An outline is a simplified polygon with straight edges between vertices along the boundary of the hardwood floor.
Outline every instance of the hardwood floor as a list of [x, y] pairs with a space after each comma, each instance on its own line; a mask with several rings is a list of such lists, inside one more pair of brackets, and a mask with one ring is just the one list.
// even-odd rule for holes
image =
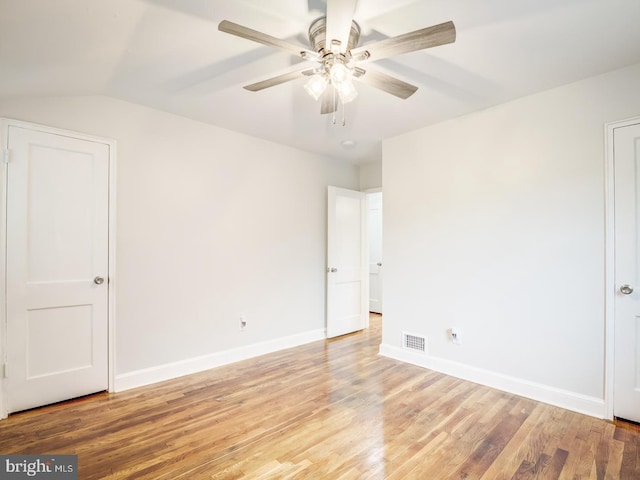
[[80, 479], [291, 479], [534, 479], [640, 479], [640, 427], [622, 422], [610, 423], [377, 356], [380, 339], [380, 316], [372, 316], [370, 330], [336, 339], [319, 342], [170, 381], [116, 394], [101, 394], [13, 415], [0, 423], [0, 453], [40, 454], [45, 453], [78, 454]]

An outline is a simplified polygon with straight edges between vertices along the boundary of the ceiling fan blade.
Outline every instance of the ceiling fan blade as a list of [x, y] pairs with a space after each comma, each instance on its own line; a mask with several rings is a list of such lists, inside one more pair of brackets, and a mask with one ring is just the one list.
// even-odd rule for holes
[[456, 36], [456, 30], [453, 21], [443, 23], [411, 32], [387, 39], [368, 45], [356, 48], [350, 51], [353, 57], [364, 56], [363, 62], [370, 61], [376, 61], [393, 56], [438, 46], [455, 42]]
[[279, 48], [297, 56], [302, 56], [307, 59], [313, 59], [309, 57], [317, 57], [317, 54], [303, 47], [252, 29], [226, 20], [222, 20], [217, 28], [223, 32], [243, 38], [272, 47]]
[[353, 76], [359, 81], [386, 92], [405, 100], [418, 90], [418, 87], [381, 72], [373, 70], [367, 70], [357, 69], [365, 73]]
[[338, 103], [338, 99], [335, 91], [333, 86], [328, 85], [323, 94], [321, 98], [321, 114], [326, 114], [333, 113], [337, 111]]
[[306, 76], [314, 74], [314, 70], [307, 67], [272, 77], [268, 79], [245, 86], [243, 88], [250, 91], [255, 92], [271, 87]]
[[357, 4], [357, 0], [328, 0], [327, 3], [326, 35], [327, 49], [331, 50], [331, 41], [336, 40], [340, 42], [339, 52], [346, 52], [351, 29], [352, 22]]

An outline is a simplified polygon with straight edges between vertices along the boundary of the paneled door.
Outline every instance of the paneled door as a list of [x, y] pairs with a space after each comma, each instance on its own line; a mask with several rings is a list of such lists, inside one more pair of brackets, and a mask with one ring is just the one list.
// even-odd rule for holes
[[368, 225], [369, 274], [369, 311], [382, 314], [382, 296], [383, 274], [382, 251], [382, 192], [367, 193]]
[[614, 390], [613, 394], [614, 416], [640, 423], [640, 175], [640, 123], [614, 128], [613, 135], [615, 186], [615, 279], [616, 284], [614, 334]]
[[328, 217], [327, 232], [328, 236], [327, 259], [327, 338], [335, 337], [366, 328], [368, 317], [367, 252], [366, 243], [366, 205], [364, 193], [331, 186], [328, 189]]
[[6, 410], [10, 413], [105, 390], [108, 386], [108, 321], [109, 161], [109, 145], [41, 129], [9, 124], [7, 130], [8, 164], [6, 168], [6, 282], [7, 350]]

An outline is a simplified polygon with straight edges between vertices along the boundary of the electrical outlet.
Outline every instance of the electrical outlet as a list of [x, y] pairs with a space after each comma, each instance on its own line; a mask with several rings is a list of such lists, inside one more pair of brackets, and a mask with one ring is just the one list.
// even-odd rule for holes
[[461, 329], [459, 328], [454, 327], [449, 330], [449, 335], [451, 340], [453, 344], [460, 345], [462, 344], [462, 339], [463, 333]]
[[239, 322], [240, 330], [243, 331], [244, 331], [247, 325], [246, 317], [244, 316], [240, 316]]

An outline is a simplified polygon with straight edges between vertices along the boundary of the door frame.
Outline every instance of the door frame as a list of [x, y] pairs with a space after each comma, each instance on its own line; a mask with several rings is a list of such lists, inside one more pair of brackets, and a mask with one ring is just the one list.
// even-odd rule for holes
[[606, 123], [605, 128], [605, 283], [605, 361], [604, 402], [604, 418], [610, 420], [614, 419], [614, 362], [615, 344], [614, 340], [616, 287], [615, 272], [615, 202], [614, 133], [615, 129], [640, 123], [640, 117], [633, 117], [623, 120]]
[[9, 127], [23, 128], [107, 145], [109, 150], [109, 162], [108, 237], [108, 333], [107, 337], [108, 347], [108, 391], [113, 393], [115, 384], [115, 364], [116, 280], [116, 141], [114, 140], [62, 129], [12, 119], [0, 117], [0, 150], [2, 154], [2, 159], [0, 165], [0, 219], [0, 252], [0, 304], [0, 313], [0, 420], [8, 417], [7, 406], [8, 393], [5, 380], [6, 376], [5, 372], [7, 357], [6, 345], [7, 340], [6, 282], [7, 196], [8, 181], [7, 176], [8, 164], [4, 163], [4, 153], [7, 146]]

